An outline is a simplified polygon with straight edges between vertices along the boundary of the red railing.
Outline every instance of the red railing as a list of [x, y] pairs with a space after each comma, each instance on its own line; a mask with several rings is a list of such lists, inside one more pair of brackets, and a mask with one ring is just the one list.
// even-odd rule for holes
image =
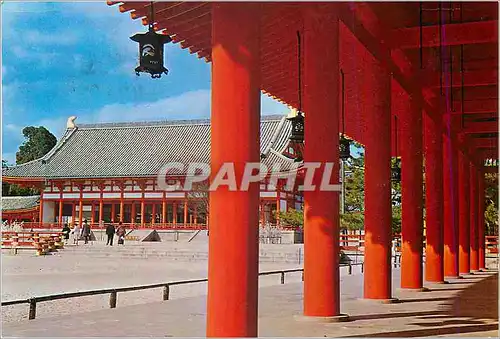
[[[168, 230], [206, 230], [207, 228], [205, 224], [198, 224], [168, 223], [164, 224], [160, 223], [140, 225], [140, 224], [125, 223], [121, 224], [128, 230], [135, 229], [145, 229]], [[48, 223], [30, 222], [26, 222], [22, 224], [24, 230], [51, 229], [62, 229], [62, 225], [58, 223]], [[92, 229], [105, 229], [106, 224], [102, 225], [96, 223], [90, 224]], [[116, 227], [120, 226], [116, 222], [112, 224]]]
[[498, 236], [485, 236], [485, 252], [488, 253], [496, 254], [499, 253], [498, 242]]

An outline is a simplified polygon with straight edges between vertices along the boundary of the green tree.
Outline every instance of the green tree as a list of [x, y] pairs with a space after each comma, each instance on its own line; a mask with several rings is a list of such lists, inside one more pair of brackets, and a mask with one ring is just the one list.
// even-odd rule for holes
[[[26, 187], [22, 187], [18, 185], [14, 184], [11, 184], [4, 181], [2, 181], [2, 196], [23, 196], [36, 195], [40, 193], [37, 189]], [[8, 164], [6, 160], [2, 160], [2, 168], [7, 168]]]
[[280, 210], [279, 215], [280, 224], [288, 226], [298, 227], [303, 228], [304, 220], [304, 214], [302, 210], [301, 210], [289, 209], [291, 210], [281, 212]]
[[486, 235], [498, 235], [498, 173], [486, 173], [485, 176], [485, 210], [484, 214], [486, 227]]
[[351, 212], [347, 213], [344, 213], [340, 215], [340, 227], [343, 229], [355, 230], [359, 230], [364, 228], [364, 214], [361, 212]]
[[23, 128], [22, 132], [26, 140], [23, 143], [19, 148], [19, 150], [16, 154], [16, 164], [22, 164], [42, 157], [46, 154], [56, 145], [57, 141], [56, 137], [49, 131], [43, 126], [38, 127], [31, 126]]
[[489, 235], [497, 235], [498, 233], [498, 208], [496, 207], [494, 202], [490, 201], [488, 201], [486, 207], [485, 214], [486, 234]]

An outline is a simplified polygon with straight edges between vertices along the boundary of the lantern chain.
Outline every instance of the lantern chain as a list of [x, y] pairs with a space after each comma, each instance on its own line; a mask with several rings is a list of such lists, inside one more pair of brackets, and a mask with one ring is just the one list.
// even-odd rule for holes
[[440, 94], [443, 95], [443, 56], [442, 35], [442, 6], [440, 2], [438, 6], [439, 12], [438, 18], [439, 26], [439, 50], [440, 70]]
[[[462, 43], [460, 46], [460, 61], [461, 83], [461, 121], [462, 129], [464, 126], [465, 112], [464, 107], [465, 95], [464, 74], [465, 73], [464, 68], [464, 46]], [[460, 22], [463, 23], [463, 5], [464, 4], [460, 3]]]
[[[454, 105], [454, 99], [453, 78], [453, 49], [451, 45], [449, 47], [449, 53], [450, 61], [449, 59], [450, 81], [450, 103], [451, 111], [455, 112]], [[449, 5], [450, 6], [449, 15], [449, 24], [453, 24], [453, 14], [452, 7], [453, 9], [453, 4], [451, 1]]]
[[395, 134], [395, 146], [396, 160], [398, 156], [398, 120], [396, 115], [394, 116]]
[[345, 134], [345, 75], [342, 69], [340, 69], [341, 77], [341, 85], [342, 105], [342, 136], [346, 135]]
[[154, 30], [154, 3], [152, 0], [150, 3], [150, 17], [149, 28], [150, 30]]
[[301, 67], [301, 40], [300, 31], [297, 31], [297, 52], [298, 72], [298, 114], [301, 115], [302, 113], [302, 94]]
[[419, 55], [420, 69], [423, 69], [423, 4], [421, 0], [419, 3], [419, 42], [420, 46], [419, 51]]

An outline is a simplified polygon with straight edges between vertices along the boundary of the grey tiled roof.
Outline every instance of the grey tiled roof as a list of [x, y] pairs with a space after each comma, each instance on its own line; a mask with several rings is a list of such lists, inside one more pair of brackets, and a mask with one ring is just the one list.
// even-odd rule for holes
[[[210, 163], [210, 120], [182, 120], [180, 121], [170, 121], [122, 123], [82, 124], [73, 129], [68, 129], [53, 149], [42, 158], [20, 165], [3, 169], [3, 175], [10, 177], [73, 178], [138, 177], [156, 176], [163, 165], [170, 162], [179, 162], [186, 163], [193, 162]], [[271, 168], [274, 161], [281, 162], [282, 169], [286, 170], [294, 161], [274, 154], [281, 153], [286, 146], [291, 129], [291, 124], [283, 115], [261, 116], [261, 153], [269, 155], [262, 161]]]
[[6, 211], [24, 209], [32, 208], [38, 206], [40, 196], [11, 196], [7, 197], [1, 197], [1, 210]]

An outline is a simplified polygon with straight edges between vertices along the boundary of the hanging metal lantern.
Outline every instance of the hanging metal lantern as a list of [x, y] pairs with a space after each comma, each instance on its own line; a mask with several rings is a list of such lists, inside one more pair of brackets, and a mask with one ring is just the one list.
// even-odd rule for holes
[[304, 141], [304, 117], [300, 111], [299, 111], [296, 116], [288, 118], [286, 119], [292, 122], [292, 130], [290, 138], [289, 137], [290, 141], [298, 142], [303, 143]]
[[147, 33], [138, 33], [131, 37], [130, 39], [139, 43], [139, 66], [135, 68], [135, 71], [138, 76], [140, 72], [150, 73], [152, 78], [160, 78], [162, 73], [168, 74], [168, 70], [164, 66], [163, 53], [164, 55], [164, 44], [172, 41], [171, 36], [156, 33], [151, 25]]
[[292, 122], [292, 129], [291, 134], [289, 138], [289, 143], [287, 148], [284, 153], [287, 157], [294, 158], [295, 162], [299, 162], [303, 160], [304, 142], [304, 117], [300, 111], [294, 116], [286, 119]]
[[351, 155], [350, 154], [350, 140], [348, 139], [342, 134], [339, 141], [339, 148], [340, 150], [339, 155], [340, 159], [345, 160], [349, 159]]
[[143, 72], [151, 74], [151, 78], [160, 78], [162, 74], [168, 75], [168, 71], [164, 66], [164, 44], [172, 41], [171, 37], [168, 35], [156, 33], [153, 26], [154, 20], [154, 6], [152, 1], [150, 5], [151, 11], [149, 21], [149, 28], [147, 33], [138, 33], [129, 38], [132, 40], [139, 43], [139, 66], [134, 69], [137, 75]]
[[394, 182], [400, 182], [401, 180], [401, 173], [400, 160], [401, 159], [397, 158], [396, 159], [393, 166], [391, 168], [391, 180]]

